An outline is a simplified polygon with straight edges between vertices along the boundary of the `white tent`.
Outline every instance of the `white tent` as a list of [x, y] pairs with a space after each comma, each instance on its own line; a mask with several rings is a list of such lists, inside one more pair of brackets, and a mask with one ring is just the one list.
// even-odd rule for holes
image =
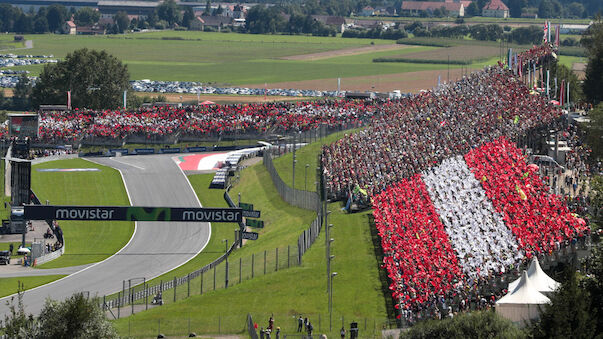
[[530, 280], [526, 271], [523, 271], [516, 288], [500, 299], [496, 304], [496, 312], [500, 315], [514, 322], [522, 322], [539, 317], [540, 311], [544, 304], [550, 303], [549, 299], [535, 288]]
[[[529, 280], [536, 289], [540, 292], [544, 293], [548, 293], [552, 292], [558, 288], [560, 284], [551, 278], [542, 270], [536, 257], [534, 257], [527, 272]], [[520, 281], [521, 277], [508, 285], [508, 291], [512, 291], [515, 290]]]

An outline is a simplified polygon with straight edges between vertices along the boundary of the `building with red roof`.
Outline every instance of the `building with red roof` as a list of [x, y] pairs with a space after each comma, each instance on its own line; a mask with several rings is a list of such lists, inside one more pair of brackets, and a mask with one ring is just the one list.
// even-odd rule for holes
[[509, 8], [500, 0], [492, 0], [483, 8], [482, 12], [482, 16], [486, 17], [490, 17], [505, 18], [509, 17]]

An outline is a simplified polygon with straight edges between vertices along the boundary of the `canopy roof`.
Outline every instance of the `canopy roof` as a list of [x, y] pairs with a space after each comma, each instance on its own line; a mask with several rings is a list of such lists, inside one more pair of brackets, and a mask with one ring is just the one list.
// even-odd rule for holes
[[496, 304], [542, 304], [549, 303], [550, 299], [541, 293], [535, 288], [530, 280], [526, 271], [523, 271], [516, 288], [500, 299]]
[[[529, 268], [527, 272], [528, 277], [532, 285], [540, 292], [551, 292], [557, 289], [560, 284], [551, 278], [542, 270], [540, 266], [537, 258], [534, 258], [531, 263]], [[515, 290], [519, 283], [521, 278], [509, 283], [508, 290], [511, 291]]]

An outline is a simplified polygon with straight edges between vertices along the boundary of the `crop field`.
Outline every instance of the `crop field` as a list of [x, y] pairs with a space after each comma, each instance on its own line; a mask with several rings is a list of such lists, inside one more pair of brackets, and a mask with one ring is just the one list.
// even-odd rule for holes
[[[63, 205], [130, 205], [119, 171], [81, 159], [66, 160], [53, 161], [32, 166], [32, 189], [42, 201], [49, 200], [50, 204]], [[134, 230], [133, 222], [69, 221], [61, 221], [59, 224], [63, 230], [66, 246], [66, 253], [60, 258], [38, 267], [43, 268], [52, 268], [72, 266], [95, 262], [105, 259], [119, 250], [128, 242]], [[99, 168], [99, 172], [40, 172], [36, 170], [44, 168]]]
[[469, 48], [466, 46], [457, 46], [412, 53], [408, 53], [404, 55], [395, 56], [388, 59], [396, 60], [399, 62], [416, 62], [435, 63], [460, 62], [468, 64], [473, 62], [485, 60], [499, 55], [501, 52], [500, 47], [476, 45]]
[[[27, 39], [33, 40], [33, 48], [27, 51], [31, 54], [51, 54], [60, 59], [72, 50], [85, 47], [105, 50], [127, 64], [132, 79], [145, 79], [179, 81], [197, 81], [212, 85], [256, 85], [307, 80], [329, 79], [376, 75], [397, 74], [413, 71], [440, 69], [440, 65], [387, 64], [371, 62], [375, 58], [402, 54], [412, 51], [419, 52], [423, 47], [415, 47], [402, 50], [378, 50], [356, 55], [343, 55], [317, 60], [285, 60], [281, 58], [302, 55], [362, 48], [386, 44], [391, 45], [395, 42], [373, 39], [352, 39], [336, 37], [322, 37], [225, 33], [163, 31], [158, 32], [103, 36], [27, 35]], [[44, 66], [35, 65], [14, 68], [31, 70], [33, 76], [39, 73]]]

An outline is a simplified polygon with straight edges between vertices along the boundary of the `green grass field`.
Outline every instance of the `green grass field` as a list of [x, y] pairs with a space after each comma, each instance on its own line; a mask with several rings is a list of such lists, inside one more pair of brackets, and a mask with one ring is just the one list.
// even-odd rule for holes
[[[476, 17], [464, 18], [465, 23], [494, 23], [502, 25], [513, 23], [515, 24], [520, 23], [528, 25], [543, 25], [545, 20], [550, 20], [553, 25], [558, 23], [559, 19], [541, 19], [519, 18], [499, 18], [475, 16]], [[434, 18], [408, 17], [353, 17], [354, 19], [365, 20], [375, 20], [398, 21], [413, 22], [413, 21], [441, 23], [442, 22], [453, 22], [458, 19], [456, 17]], [[587, 24], [593, 19], [562, 19], [565, 24]]]
[[[351, 48], [366, 47], [376, 44], [394, 44], [394, 41], [370, 39], [351, 39], [336, 37], [321, 37], [274, 35], [260, 35], [228, 33], [186, 32], [164, 31], [163, 32], [141, 33], [112, 36], [30, 35], [26, 38], [34, 41], [34, 48], [27, 52], [33, 54], [52, 54], [56, 57], [61, 58], [71, 51], [83, 47], [106, 50], [127, 64], [132, 79], [195, 81], [213, 84], [228, 85], [259, 84], [278, 82], [386, 74], [435, 69], [441, 68], [441, 65], [387, 64], [375, 64], [371, 60], [378, 57], [385, 57], [405, 52], [388, 51], [310, 61], [300, 60], [282, 60], [281, 57]], [[34, 75], [42, 71], [42, 65], [15, 67], [15, 69], [28, 69]]]
[[[64, 205], [129, 205], [128, 198], [119, 172], [111, 168], [103, 166], [81, 159], [70, 159], [43, 163], [32, 167], [32, 188], [42, 202], [49, 200], [51, 204]], [[105, 259], [116, 252], [128, 242], [134, 230], [133, 222], [61, 221], [60, 225], [63, 230], [66, 244], [66, 251], [64, 255], [49, 263], [39, 266], [41, 268], [52, 268], [72, 266], [95, 262]], [[40, 172], [36, 170], [44, 168], [99, 168], [100, 172]]]
[[23, 289], [25, 290], [40, 286], [61, 278], [65, 275], [49, 275], [47, 276], [32, 277], [28, 277], [4, 278], [0, 279], [0, 298], [17, 293], [19, 286], [19, 282], [23, 283]]

